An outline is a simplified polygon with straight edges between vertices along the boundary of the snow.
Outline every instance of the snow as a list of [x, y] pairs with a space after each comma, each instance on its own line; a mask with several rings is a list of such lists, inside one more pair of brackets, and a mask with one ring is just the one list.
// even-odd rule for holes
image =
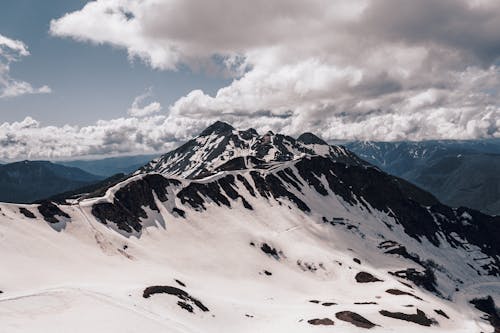
[[[313, 213], [302, 213], [286, 200], [269, 200], [250, 196], [242, 185], [237, 189], [253, 207], [252, 211], [244, 209], [240, 201], [232, 203], [232, 209], [209, 204], [206, 211], [188, 210], [186, 219], [172, 216], [167, 205], [181, 204], [170, 200], [163, 204], [157, 201], [161, 213], [147, 211], [149, 218], [143, 221], [145, 228], [140, 235], [122, 234], [109, 225], [100, 224], [90, 213], [92, 200], [83, 201], [76, 205], [61, 207], [72, 219], [58, 232], [41, 219], [35, 206], [23, 205], [38, 216], [37, 220], [29, 219], [18, 213], [18, 205], [0, 204], [0, 262], [4, 268], [0, 276], [0, 312], [2, 330], [8, 332], [245, 332], [316, 332], [324, 329], [308, 324], [307, 320], [315, 318], [331, 318], [336, 324], [327, 330], [334, 332], [359, 332], [364, 330], [335, 318], [335, 312], [347, 310], [356, 312], [378, 325], [372, 332], [477, 332], [488, 329], [489, 325], [478, 319], [480, 314], [464, 304], [477, 292], [498, 295], [498, 279], [468, 286], [467, 295], [450, 302], [417, 288], [408, 288], [387, 272], [412, 266], [408, 261], [384, 255], [373, 249], [382, 239], [395, 239], [420, 255], [434, 255], [437, 262], [442, 261], [443, 252], [452, 264], [461, 260], [452, 249], [438, 249], [427, 243], [421, 244], [405, 235], [398, 225], [391, 232], [380, 221], [391, 219], [384, 213], [371, 214], [360, 206], [350, 206], [339, 197], [329, 196], [329, 201], [307, 186], [303, 190]], [[151, 285], [169, 285], [181, 288], [204, 303], [211, 311], [189, 313], [178, 306], [176, 297], [164, 294], [143, 298], [142, 291]], [[415, 313], [417, 308], [439, 321], [439, 326], [425, 327], [416, 324], [381, 316], [379, 310]], [[341, 217], [358, 226], [359, 232], [350, 231], [343, 227], [320, 223], [320, 215]], [[385, 282], [357, 284], [354, 277], [359, 270], [369, 272]], [[259, 247], [264, 243], [282, 251], [281, 259], [277, 260], [263, 253]], [[407, 296], [395, 296], [384, 292], [391, 287], [418, 295], [423, 301]], [[317, 271], [302, 270], [297, 261], [317, 266]], [[452, 319], [448, 320], [436, 314], [434, 309], [443, 309]], [[467, 282], [470, 272], [451, 271]], [[338, 303], [329, 307], [309, 302], [309, 300]], [[375, 302], [379, 304], [357, 305], [353, 302]], [[186, 284], [185, 288], [175, 283], [175, 278]], [[116, 189], [111, 189], [106, 195], [110, 199]], [[352, 258], [360, 258], [361, 265], [354, 262]], [[264, 275], [264, 270], [271, 272], [271, 276]]]

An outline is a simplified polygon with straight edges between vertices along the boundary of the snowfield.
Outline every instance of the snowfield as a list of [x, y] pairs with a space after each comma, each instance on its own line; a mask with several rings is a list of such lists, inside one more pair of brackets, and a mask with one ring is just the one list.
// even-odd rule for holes
[[[0, 222], [0, 260], [2, 264], [0, 306], [1, 327], [4, 332], [261, 332], [316, 332], [326, 329], [307, 323], [314, 318], [331, 318], [335, 323], [327, 331], [356, 332], [366, 330], [335, 318], [335, 313], [346, 310], [356, 312], [377, 325], [371, 332], [436, 332], [487, 332], [489, 325], [478, 319], [481, 315], [464, 304], [443, 300], [432, 294], [403, 284], [386, 272], [409, 266], [402, 259], [388, 258], [370, 250], [368, 243], [349, 231], [316, 222], [314, 217], [276, 204], [261, 205], [254, 199], [254, 211], [249, 211], [235, 205], [233, 210], [212, 205], [204, 212], [191, 212], [185, 220], [167, 213], [148, 212], [148, 225], [139, 236], [125, 236], [95, 220], [90, 211], [90, 203], [83, 201], [78, 205], [62, 207], [72, 218], [62, 226], [49, 225], [41, 216], [35, 220], [21, 216], [16, 205], [3, 204]], [[143, 298], [143, 289], [156, 285], [168, 285], [181, 288], [210, 308], [207, 313], [195, 308], [191, 314], [177, 305], [179, 298], [164, 294]], [[382, 316], [378, 311], [416, 313], [417, 307], [440, 324], [428, 327]], [[385, 282], [357, 283], [354, 276], [361, 271], [368, 272]], [[337, 201], [338, 207], [332, 206], [328, 209], [354, 221], [361, 218], [350, 214]], [[263, 252], [260, 247], [265, 243], [280, 251], [278, 260]], [[498, 281], [483, 285], [483, 292], [498, 294]], [[397, 289], [419, 296], [422, 300], [406, 295], [390, 295], [387, 289]], [[443, 310], [451, 319], [436, 314], [434, 310]], [[306, 264], [314, 267], [314, 271], [304, 268]], [[353, 304], [373, 301], [378, 304]], [[337, 304], [329, 306], [320, 305], [329, 302]], [[357, 257], [362, 264], [354, 262]]]

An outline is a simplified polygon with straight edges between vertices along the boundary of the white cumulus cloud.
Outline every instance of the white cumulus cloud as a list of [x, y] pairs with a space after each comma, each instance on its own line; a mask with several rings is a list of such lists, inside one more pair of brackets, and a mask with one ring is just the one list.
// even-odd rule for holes
[[134, 117], [143, 117], [148, 116], [161, 111], [162, 107], [160, 103], [156, 101], [151, 102], [147, 104], [144, 103], [153, 96], [152, 89], [153, 88], [149, 88], [142, 94], [136, 97], [133, 102], [131, 106], [128, 110], [128, 114]]
[[50, 93], [51, 89], [47, 85], [37, 88], [33, 87], [30, 83], [20, 80], [15, 79], [10, 76], [10, 64], [17, 61], [22, 57], [29, 56], [30, 54], [26, 45], [22, 41], [11, 39], [0, 34], [0, 98], [14, 97], [27, 94], [37, 94]]

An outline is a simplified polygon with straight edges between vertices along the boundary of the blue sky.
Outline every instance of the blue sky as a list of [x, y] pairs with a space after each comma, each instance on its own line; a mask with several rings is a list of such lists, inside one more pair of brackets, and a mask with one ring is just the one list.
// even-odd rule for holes
[[386, 141], [446, 139], [476, 140], [500, 138], [500, 2], [493, 0], [269, 0], [94, 0], [5, 0], [0, 3], [0, 159], [50, 159], [165, 152], [196, 135], [214, 121], [223, 120], [243, 129], [252, 127], [261, 132], [270, 130], [296, 136], [309, 130], [327, 140], [371, 140]]
[[51, 0], [47, 1], [29, 0], [3, 0], [0, 5], [0, 33], [10, 38], [23, 41], [28, 47], [31, 55], [12, 65], [11, 76], [30, 82], [35, 86], [48, 85], [52, 90], [52, 94], [43, 94], [27, 95], [16, 98], [0, 99], [0, 122], [22, 121], [28, 115], [47, 125], [78, 124], [82, 125], [94, 123], [97, 119], [111, 119], [125, 116], [135, 96], [142, 94], [147, 88], [152, 87], [158, 101], [167, 106], [194, 89], [202, 89], [212, 94], [230, 81], [226, 78], [188, 70], [162, 71], [151, 68], [138, 59], [132, 62], [127, 59], [126, 52], [108, 45], [95, 46], [90, 44], [80, 43], [68, 38], [60, 38], [49, 35], [50, 20], [60, 17], [66, 13], [82, 8], [87, 1], [75, 0]]

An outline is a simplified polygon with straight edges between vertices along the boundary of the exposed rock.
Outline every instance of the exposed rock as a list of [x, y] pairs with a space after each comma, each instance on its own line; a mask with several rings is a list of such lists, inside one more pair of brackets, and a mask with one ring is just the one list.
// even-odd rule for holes
[[481, 298], [473, 299], [470, 303], [474, 305], [477, 309], [485, 313], [486, 315], [484, 319], [488, 320], [494, 329], [494, 333], [500, 333], [500, 313], [496, 306], [494, 300], [490, 295], [485, 298]]
[[378, 247], [381, 249], [387, 250], [383, 253], [390, 254], [395, 254], [421, 265], [422, 263], [420, 260], [419, 256], [415, 254], [411, 254], [407, 251], [406, 247], [394, 241], [389, 240], [387, 241], [381, 242]]
[[177, 186], [181, 183], [176, 180], [166, 178], [157, 174], [150, 174], [144, 176], [121, 187], [114, 195], [114, 199], [112, 203], [101, 202], [97, 203], [92, 206], [92, 214], [100, 221], [105, 224], [110, 221], [116, 224], [118, 228], [130, 233], [134, 231], [139, 232], [142, 230], [141, 218], [148, 218], [144, 207], [148, 207], [152, 210], [160, 212], [158, 207], [157, 207], [153, 193], [155, 193], [157, 198], [162, 202], [167, 201], [167, 188], [170, 186]]
[[308, 132], [306, 132], [302, 134], [297, 138], [297, 141], [299, 141], [307, 145], [313, 144], [326, 145], [328, 144], [323, 140], [318, 137], [312, 133]]
[[389, 289], [385, 291], [390, 294], [399, 296], [400, 295], [405, 295], [410, 296], [419, 300], [421, 300], [423, 299], [411, 293], [399, 290], [400, 289]]
[[374, 305], [378, 304], [377, 302], [369, 301], [365, 302], [354, 302], [355, 305]]
[[[202, 302], [188, 294], [187, 292], [181, 289], [175, 287], [169, 286], [152, 286], [146, 288], [143, 293], [143, 298], [148, 298], [152, 295], [162, 293], [164, 293], [178, 297], [183, 302], [179, 302], [178, 305], [189, 311], [186, 305], [190, 305], [186, 302], [190, 302], [197, 306], [199, 309], [207, 313], [209, 310]], [[192, 311], [192, 306], [190, 306], [190, 307]]]
[[413, 268], [409, 268], [405, 270], [402, 270], [394, 272], [388, 272], [391, 274], [398, 277], [408, 279], [414, 283], [418, 286], [422, 287], [431, 292], [438, 293], [436, 286], [436, 278], [431, 268], [427, 267], [423, 272], [418, 271]]
[[358, 273], [357, 273], [355, 277], [356, 281], [359, 283], [367, 283], [378, 282], [382, 282], [384, 281], [377, 278], [371, 274], [367, 272], [362, 271]]
[[299, 209], [305, 212], [310, 212], [310, 209], [305, 202], [300, 199], [286, 188], [281, 180], [276, 176], [272, 174], [261, 175], [258, 171], [251, 171], [250, 174], [254, 182], [256, 188], [259, 193], [262, 197], [268, 198], [272, 197], [276, 199], [281, 198], [286, 198], [296, 204]]
[[428, 318], [424, 312], [418, 309], [416, 314], [409, 314], [398, 312], [391, 312], [384, 310], [379, 311], [380, 314], [384, 316], [397, 319], [411, 322], [424, 326], [430, 326], [436, 323], [436, 321], [430, 318]]
[[448, 319], [449, 319], [449, 317], [443, 310], [439, 309], [435, 309], [434, 311], [438, 314]]
[[308, 320], [308, 323], [312, 325], [324, 325], [329, 326], [334, 325], [334, 321], [328, 318], [322, 318], [324, 319], [315, 318], [317, 319], [312, 319]]
[[36, 217], [31, 211], [24, 207], [20, 207], [19, 209], [21, 214], [22, 213], [25, 216], [32, 219], [35, 219]]
[[177, 279], [175, 279], [175, 283], [176, 282], [183, 287], [186, 287], [186, 284], [181, 281]]
[[273, 247], [269, 246], [267, 243], [263, 243], [260, 248], [262, 251], [263, 252], [267, 254], [277, 260], [281, 259], [280, 258], [278, 251]]
[[325, 302], [320, 305], [325, 306], [330, 306], [337, 305], [337, 303], [331, 302]]
[[69, 219], [70, 217], [67, 213], [63, 212], [60, 208], [53, 203], [49, 201], [44, 201], [38, 206], [38, 210], [43, 217], [45, 221], [49, 222], [50, 223], [58, 223], [60, 222], [58, 218], [56, 216], [64, 217], [65, 218]]
[[182, 308], [191, 313], [193, 313], [194, 309], [191, 305], [187, 303], [182, 301], [178, 301], [177, 304]]
[[335, 316], [336, 316], [337, 319], [348, 322], [358, 327], [369, 329], [377, 325], [358, 314], [350, 311], [343, 311], [341, 312], [337, 312]]

